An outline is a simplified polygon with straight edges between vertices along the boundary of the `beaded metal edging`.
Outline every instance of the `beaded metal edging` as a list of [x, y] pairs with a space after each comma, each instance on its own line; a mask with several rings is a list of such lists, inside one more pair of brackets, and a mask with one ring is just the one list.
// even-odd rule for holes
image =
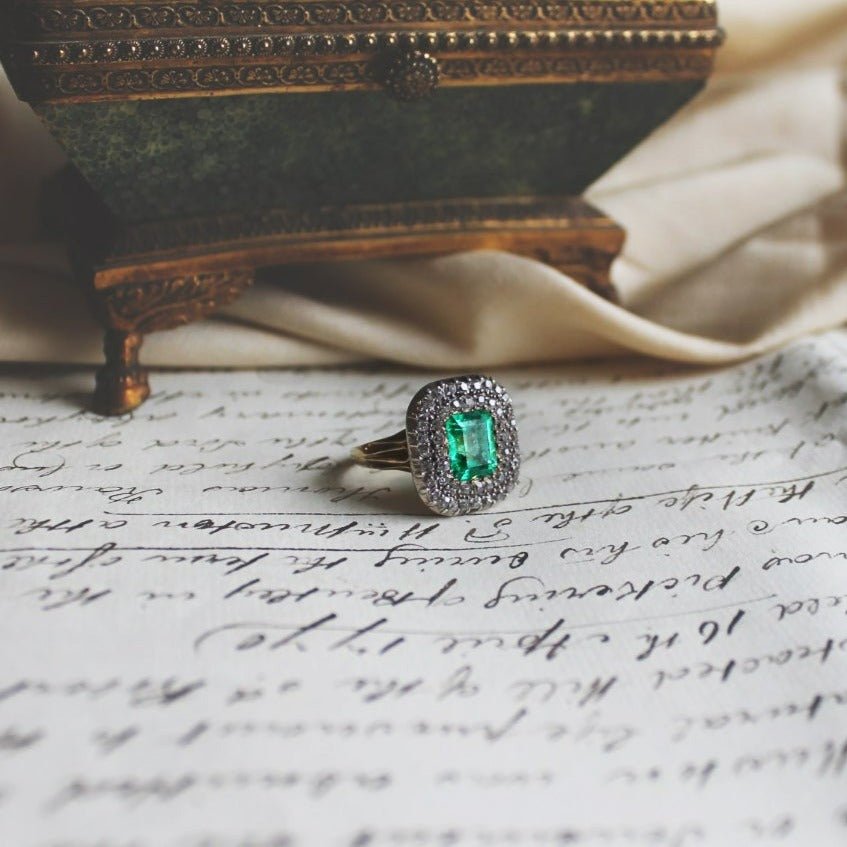
[[722, 30], [659, 30], [541, 30], [457, 32], [371, 32], [360, 34], [310, 34], [266, 36], [160, 38], [96, 41], [63, 41], [21, 46], [11, 50], [10, 55], [14, 64], [75, 66], [96, 63], [122, 63], [191, 58], [265, 58], [271, 56], [341, 56], [356, 53], [398, 48], [412, 50], [469, 51], [473, 50], [635, 47], [719, 47], [723, 39]]

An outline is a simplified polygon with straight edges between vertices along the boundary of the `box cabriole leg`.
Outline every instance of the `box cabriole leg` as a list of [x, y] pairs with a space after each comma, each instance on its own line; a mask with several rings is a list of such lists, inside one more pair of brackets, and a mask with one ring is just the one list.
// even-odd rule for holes
[[144, 339], [141, 333], [121, 330], [107, 329], [104, 338], [105, 363], [97, 372], [93, 406], [97, 413], [110, 416], [126, 414], [136, 409], [149, 397], [150, 391], [148, 379], [148, 371], [139, 363], [139, 351]]
[[[145, 334], [174, 328], [204, 318], [218, 308], [232, 302], [253, 282], [254, 270], [239, 268], [184, 274], [170, 277], [97, 286], [96, 277], [92, 294], [96, 313], [105, 330], [104, 352], [106, 361], [97, 373], [94, 407], [98, 413], [106, 415], [122, 415], [137, 409], [150, 395], [147, 369], [140, 364], [139, 353]], [[127, 268], [127, 274], [137, 273], [139, 267]]]

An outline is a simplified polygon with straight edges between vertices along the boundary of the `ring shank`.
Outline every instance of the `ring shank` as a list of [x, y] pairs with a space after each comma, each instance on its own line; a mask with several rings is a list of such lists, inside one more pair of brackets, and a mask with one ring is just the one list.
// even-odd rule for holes
[[398, 470], [411, 473], [411, 467], [405, 429], [393, 435], [355, 447], [351, 452], [351, 457], [355, 463], [371, 468], [382, 470]]

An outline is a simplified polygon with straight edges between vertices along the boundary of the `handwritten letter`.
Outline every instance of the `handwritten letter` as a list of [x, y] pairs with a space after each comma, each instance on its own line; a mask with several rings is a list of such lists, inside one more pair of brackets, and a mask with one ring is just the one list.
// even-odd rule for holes
[[834, 333], [730, 370], [698, 371], [648, 363], [541, 369], [497, 374], [516, 401], [524, 463], [519, 489], [492, 512], [467, 518], [439, 519], [422, 508], [407, 474], [364, 470], [344, 461], [352, 446], [400, 429], [408, 401], [428, 375], [368, 369], [155, 375], [155, 396], [133, 416], [107, 420], [79, 410], [89, 374], [6, 371], [0, 377], [0, 652], [0, 843], [14, 847], [468, 847], [775, 845], [834, 847], [847, 840], [847, 334]]

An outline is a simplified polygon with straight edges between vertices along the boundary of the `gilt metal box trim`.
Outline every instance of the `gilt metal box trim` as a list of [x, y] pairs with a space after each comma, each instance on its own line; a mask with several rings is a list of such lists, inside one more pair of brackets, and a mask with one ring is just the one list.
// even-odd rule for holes
[[591, 81], [646, 81], [705, 78], [711, 72], [714, 54], [722, 39], [715, 3], [690, 0], [585, 0], [581, 2], [465, 2], [458, 0], [379, 2], [260, 2], [105, 4], [81, 1], [27, 0], [9, 5], [7, 29], [16, 35], [6, 49], [5, 64], [21, 96], [35, 103], [118, 98], [193, 96], [248, 92], [371, 89], [386, 84], [392, 58], [420, 50], [437, 62], [441, 86]]

